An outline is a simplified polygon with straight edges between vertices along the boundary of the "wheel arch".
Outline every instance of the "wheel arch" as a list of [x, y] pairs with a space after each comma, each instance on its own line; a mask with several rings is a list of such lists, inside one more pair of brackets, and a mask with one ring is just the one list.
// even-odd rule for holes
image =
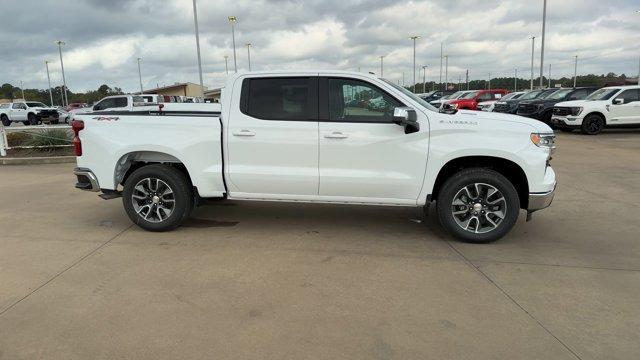
[[440, 170], [436, 178], [431, 196], [429, 200], [436, 200], [443, 184], [449, 178], [461, 170], [472, 168], [486, 168], [491, 169], [505, 176], [515, 186], [520, 202], [520, 207], [524, 209], [528, 207], [529, 186], [525, 172], [518, 164], [510, 160], [504, 158], [491, 156], [463, 156], [448, 161]]
[[583, 119], [589, 116], [594, 115], [600, 116], [605, 122], [605, 124], [607, 119], [606, 117], [603, 112], [602, 112], [598, 110], [594, 110], [589, 112], [583, 117]]
[[193, 182], [187, 168], [183, 162], [175, 156], [159, 151], [131, 151], [121, 156], [116, 163], [114, 171], [114, 184], [119, 185], [117, 184], [123, 185], [128, 177], [136, 170], [147, 165], [158, 164], [164, 164], [174, 167], [183, 173], [191, 184]]

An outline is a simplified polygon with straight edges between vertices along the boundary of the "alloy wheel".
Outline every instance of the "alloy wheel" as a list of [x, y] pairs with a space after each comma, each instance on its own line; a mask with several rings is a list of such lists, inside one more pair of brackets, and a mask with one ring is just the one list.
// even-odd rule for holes
[[157, 223], [164, 221], [171, 215], [175, 207], [175, 199], [173, 189], [165, 182], [157, 178], [148, 177], [141, 180], [135, 185], [131, 196], [133, 207], [136, 213], [143, 219], [150, 222]]
[[478, 234], [487, 233], [496, 229], [502, 222], [505, 218], [507, 211], [507, 204], [504, 195], [494, 186], [484, 183], [473, 183], [462, 187], [456, 194], [453, 199], [451, 206], [451, 213], [457, 225], [464, 230], [473, 233]]

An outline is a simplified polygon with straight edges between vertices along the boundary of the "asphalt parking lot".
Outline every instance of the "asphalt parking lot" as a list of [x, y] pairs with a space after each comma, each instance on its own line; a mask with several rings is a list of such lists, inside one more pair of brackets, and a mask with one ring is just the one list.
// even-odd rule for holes
[[230, 202], [218, 202], [199, 208], [187, 225], [171, 233], [147, 233], [131, 225], [119, 200], [103, 201], [94, 194], [73, 190], [72, 164], [0, 167], [0, 359], [225, 359], [633, 359], [640, 351], [640, 131], [610, 131], [594, 137], [559, 133], [559, 148], [552, 163], [560, 179], [553, 207], [534, 215], [533, 221], [526, 223], [523, 215], [511, 235], [493, 244], [472, 245], [450, 240], [439, 228], [434, 215], [419, 223], [420, 211], [400, 208]]

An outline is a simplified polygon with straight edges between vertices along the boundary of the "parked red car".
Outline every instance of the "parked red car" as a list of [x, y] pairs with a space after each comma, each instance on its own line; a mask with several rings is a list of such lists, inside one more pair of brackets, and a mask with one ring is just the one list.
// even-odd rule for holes
[[489, 90], [478, 90], [465, 95], [457, 99], [449, 101], [443, 106], [444, 110], [459, 110], [463, 109], [470, 110], [477, 110], [478, 103], [497, 100], [508, 93], [508, 91], [504, 89], [493, 89]]

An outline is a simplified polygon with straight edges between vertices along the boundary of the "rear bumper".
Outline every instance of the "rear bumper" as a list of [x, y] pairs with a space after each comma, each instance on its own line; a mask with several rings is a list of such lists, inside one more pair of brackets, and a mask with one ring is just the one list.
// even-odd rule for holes
[[100, 191], [100, 187], [98, 181], [96, 177], [91, 170], [84, 168], [74, 168], [74, 174], [77, 178], [77, 183], [76, 181], [75, 187], [82, 190], [96, 192]]
[[528, 208], [527, 210], [531, 212], [543, 209], [550, 206], [553, 200], [555, 192], [555, 185], [552, 191], [541, 193], [529, 193]]

